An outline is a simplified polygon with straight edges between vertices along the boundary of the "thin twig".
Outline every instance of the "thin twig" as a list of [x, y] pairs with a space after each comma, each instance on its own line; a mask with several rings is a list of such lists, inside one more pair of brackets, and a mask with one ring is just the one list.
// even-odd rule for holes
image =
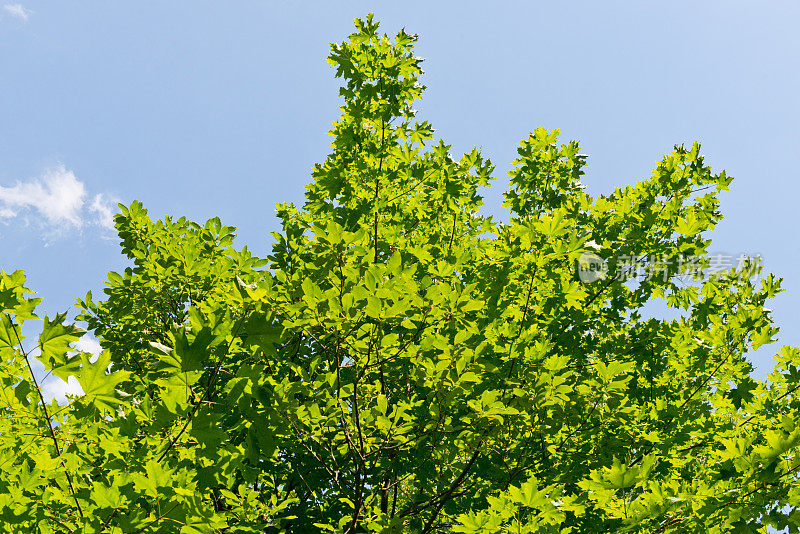
[[[23, 355], [40, 400], [44, 413], [45, 420], [51, 437], [55, 447], [57, 457], [61, 457], [61, 450], [56, 436], [47, 410], [47, 406], [40, 387], [33, 371], [29, 358], [29, 354], [23, 348], [20, 334], [17, 330], [17, 324], [12, 322], [12, 329], [14, 332], [20, 351]], [[72, 477], [62, 458], [61, 463], [64, 469], [71, 494], [74, 500], [81, 519], [85, 519], [79, 502], [72, 482]]]

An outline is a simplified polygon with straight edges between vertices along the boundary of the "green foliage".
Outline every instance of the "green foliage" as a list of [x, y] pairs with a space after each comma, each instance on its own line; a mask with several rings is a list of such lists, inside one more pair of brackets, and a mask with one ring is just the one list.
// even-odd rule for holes
[[[78, 299], [81, 316], [105, 349], [96, 360], [69, 348], [84, 332], [60, 316], [45, 319], [34, 356], [22, 336], [22, 322], [36, 318], [22, 272], [0, 275], [0, 342], [3, 417], [0, 421], [0, 532], [164, 533], [349, 532], [766, 532], [769, 526], [797, 531], [800, 351], [786, 346], [777, 353], [775, 369], [765, 383], [752, 379], [748, 352], [773, 341], [777, 330], [764, 303], [780, 291], [780, 281], [751, 261], [722, 275], [687, 282], [674, 258], [692, 257], [709, 266], [707, 233], [721, 220], [717, 196], [731, 181], [704, 164], [698, 145], [675, 147], [645, 180], [594, 199], [581, 185], [586, 159], [575, 142], [559, 144], [557, 132], [538, 128], [520, 144], [505, 199], [511, 222], [501, 224], [481, 214], [479, 189], [489, 184], [494, 166], [475, 149], [456, 160], [428, 123], [417, 121], [412, 105], [422, 95], [420, 60], [412, 53], [417, 37], [402, 31], [388, 38], [369, 15], [343, 44], [333, 45], [329, 60], [342, 80], [342, 116], [333, 124], [331, 155], [315, 168], [304, 206], [278, 205], [282, 228], [267, 259], [233, 248], [233, 229], [213, 219], [204, 225], [169, 218], [153, 222], [138, 201], [115, 217], [123, 251], [133, 264], [123, 274], [109, 273], [105, 300]], [[85, 392], [62, 406], [45, 402], [29, 361], [36, 356], [59, 378], [75, 377]], [[598, 253], [613, 274], [628, 272], [630, 257], [650, 260], [640, 281], [609, 274], [589, 285], [578, 277], [579, 259], [584, 252]], [[658, 298], [679, 313], [675, 320], [644, 318], [642, 308]]]

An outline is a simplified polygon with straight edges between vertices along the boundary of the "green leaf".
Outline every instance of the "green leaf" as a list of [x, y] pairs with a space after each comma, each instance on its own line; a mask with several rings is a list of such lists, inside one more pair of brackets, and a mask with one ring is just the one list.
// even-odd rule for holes
[[95, 483], [92, 488], [92, 499], [99, 508], [110, 508], [115, 509], [125, 505], [127, 501], [121, 493], [119, 487], [113, 486], [108, 487], [102, 484]]
[[81, 367], [78, 379], [84, 393], [86, 402], [92, 403], [103, 412], [114, 408], [123, 401], [123, 395], [118, 392], [117, 387], [129, 379], [131, 373], [123, 370], [107, 371], [111, 365], [111, 352], [104, 349], [94, 363], [90, 362], [90, 355], [80, 354]]
[[45, 315], [43, 328], [39, 338], [39, 346], [41, 353], [41, 359], [48, 363], [55, 375], [65, 380], [70, 374], [74, 374], [75, 362], [71, 361], [75, 357], [69, 352], [73, 351], [69, 345], [79, 340], [86, 331], [72, 324], [65, 324], [66, 313], [56, 314], [54, 320]]

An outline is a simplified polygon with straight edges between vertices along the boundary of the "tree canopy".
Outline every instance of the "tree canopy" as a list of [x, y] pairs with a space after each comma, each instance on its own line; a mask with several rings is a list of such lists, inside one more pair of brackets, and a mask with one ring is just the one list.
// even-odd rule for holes
[[[748, 353], [774, 340], [777, 331], [765, 302], [781, 290], [780, 279], [764, 274], [754, 258], [708, 277], [710, 233], [722, 218], [718, 198], [732, 179], [706, 166], [698, 144], [675, 146], [646, 179], [594, 199], [582, 187], [586, 158], [575, 141], [560, 143], [558, 130], [535, 129], [520, 145], [504, 198], [509, 221], [497, 221], [481, 211], [481, 191], [493, 178], [494, 166], [476, 149], [457, 158], [412, 107], [423, 93], [421, 59], [413, 55], [417, 37], [403, 30], [387, 37], [370, 14], [343, 43], [332, 45], [328, 60], [341, 80], [341, 116], [333, 125], [330, 155], [314, 167], [304, 205], [278, 204], [281, 230], [267, 259], [235, 247], [234, 230], [215, 218], [203, 224], [169, 217], [154, 222], [139, 201], [122, 207], [114, 221], [131, 267], [109, 275], [102, 300], [78, 298], [79, 318], [99, 340], [103, 350], [97, 358], [72, 348], [86, 331], [59, 315], [44, 318], [36, 343], [24, 341], [22, 325], [38, 316], [22, 271], [0, 274], [0, 410], [0, 532], [238, 534], [272, 532], [529, 532], [767, 532], [769, 527], [799, 531], [800, 351], [784, 345], [767, 380], [754, 380]], [[47, 403], [31, 366], [36, 357], [55, 377], [76, 377], [85, 394]], [[673, 310], [675, 319], [650, 318], [646, 307], [657, 299]], [[583, 277], [587, 257], [601, 262], [605, 270]]]

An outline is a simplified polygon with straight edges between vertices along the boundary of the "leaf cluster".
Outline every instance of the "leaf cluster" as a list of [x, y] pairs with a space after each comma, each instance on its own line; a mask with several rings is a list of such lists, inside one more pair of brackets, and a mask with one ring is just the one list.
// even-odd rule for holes
[[[493, 179], [494, 166], [475, 149], [457, 158], [412, 107], [423, 94], [421, 60], [413, 54], [417, 37], [402, 30], [387, 37], [370, 14], [343, 43], [332, 45], [329, 61], [343, 81], [341, 115], [333, 125], [331, 153], [314, 168], [303, 206], [277, 205], [282, 228], [267, 259], [234, 247], [234, 230], [214, 218], [203, 225], [182, 218], [153, 221], [139, 202], [123, 207], [114, 221], [131, 268], [109, 275], [104, 300], [78, 299], [80, 317], [104, 347], [96, 358], [71, 348], [85, 332], [60, 316], [45, 318], [35, 348], [22, 337], [22, 323], [38, 317], [22, 272], [0, 274], [0, 377], [3, 389], [0, 424], [0, 532], [170, 533], [343, 532], [766, 532], [768, 527], [798, 529], [799, 349], [782, 347], [768, 381], [754, 380], [748, 352], [773, 341], [777, 330], [765, 303], [781, 291], [780, 279], [764, 275], [754, 258], [718, 276], [687, 280], [675, 259], [692, 257], [708, 268], [708, 234], [721, 219], [718, 196], [732, 179], [706, 165], [698, 144], [676, 146], [643, 181], [593, 199], [581, 184], [587, 161], [576, 142], [560, 143], [558, 131], [538, 128], [520, 143], [505, 198], [511, 221], [502, 224], [482, 214], [480, 190]], [[30, 363], [35, 356], [57, 377], [77, 379], [85, 393], [62, 406], [45, 400]], [[577, 273], [582, 254], [599, 254], [613, 274], [584, 284]], [[676, 311], [676, 320], [648, 318], [643, 309], [657, 299]], [[645, 260], [642, 277], [631, 277], [630, 257]]]

